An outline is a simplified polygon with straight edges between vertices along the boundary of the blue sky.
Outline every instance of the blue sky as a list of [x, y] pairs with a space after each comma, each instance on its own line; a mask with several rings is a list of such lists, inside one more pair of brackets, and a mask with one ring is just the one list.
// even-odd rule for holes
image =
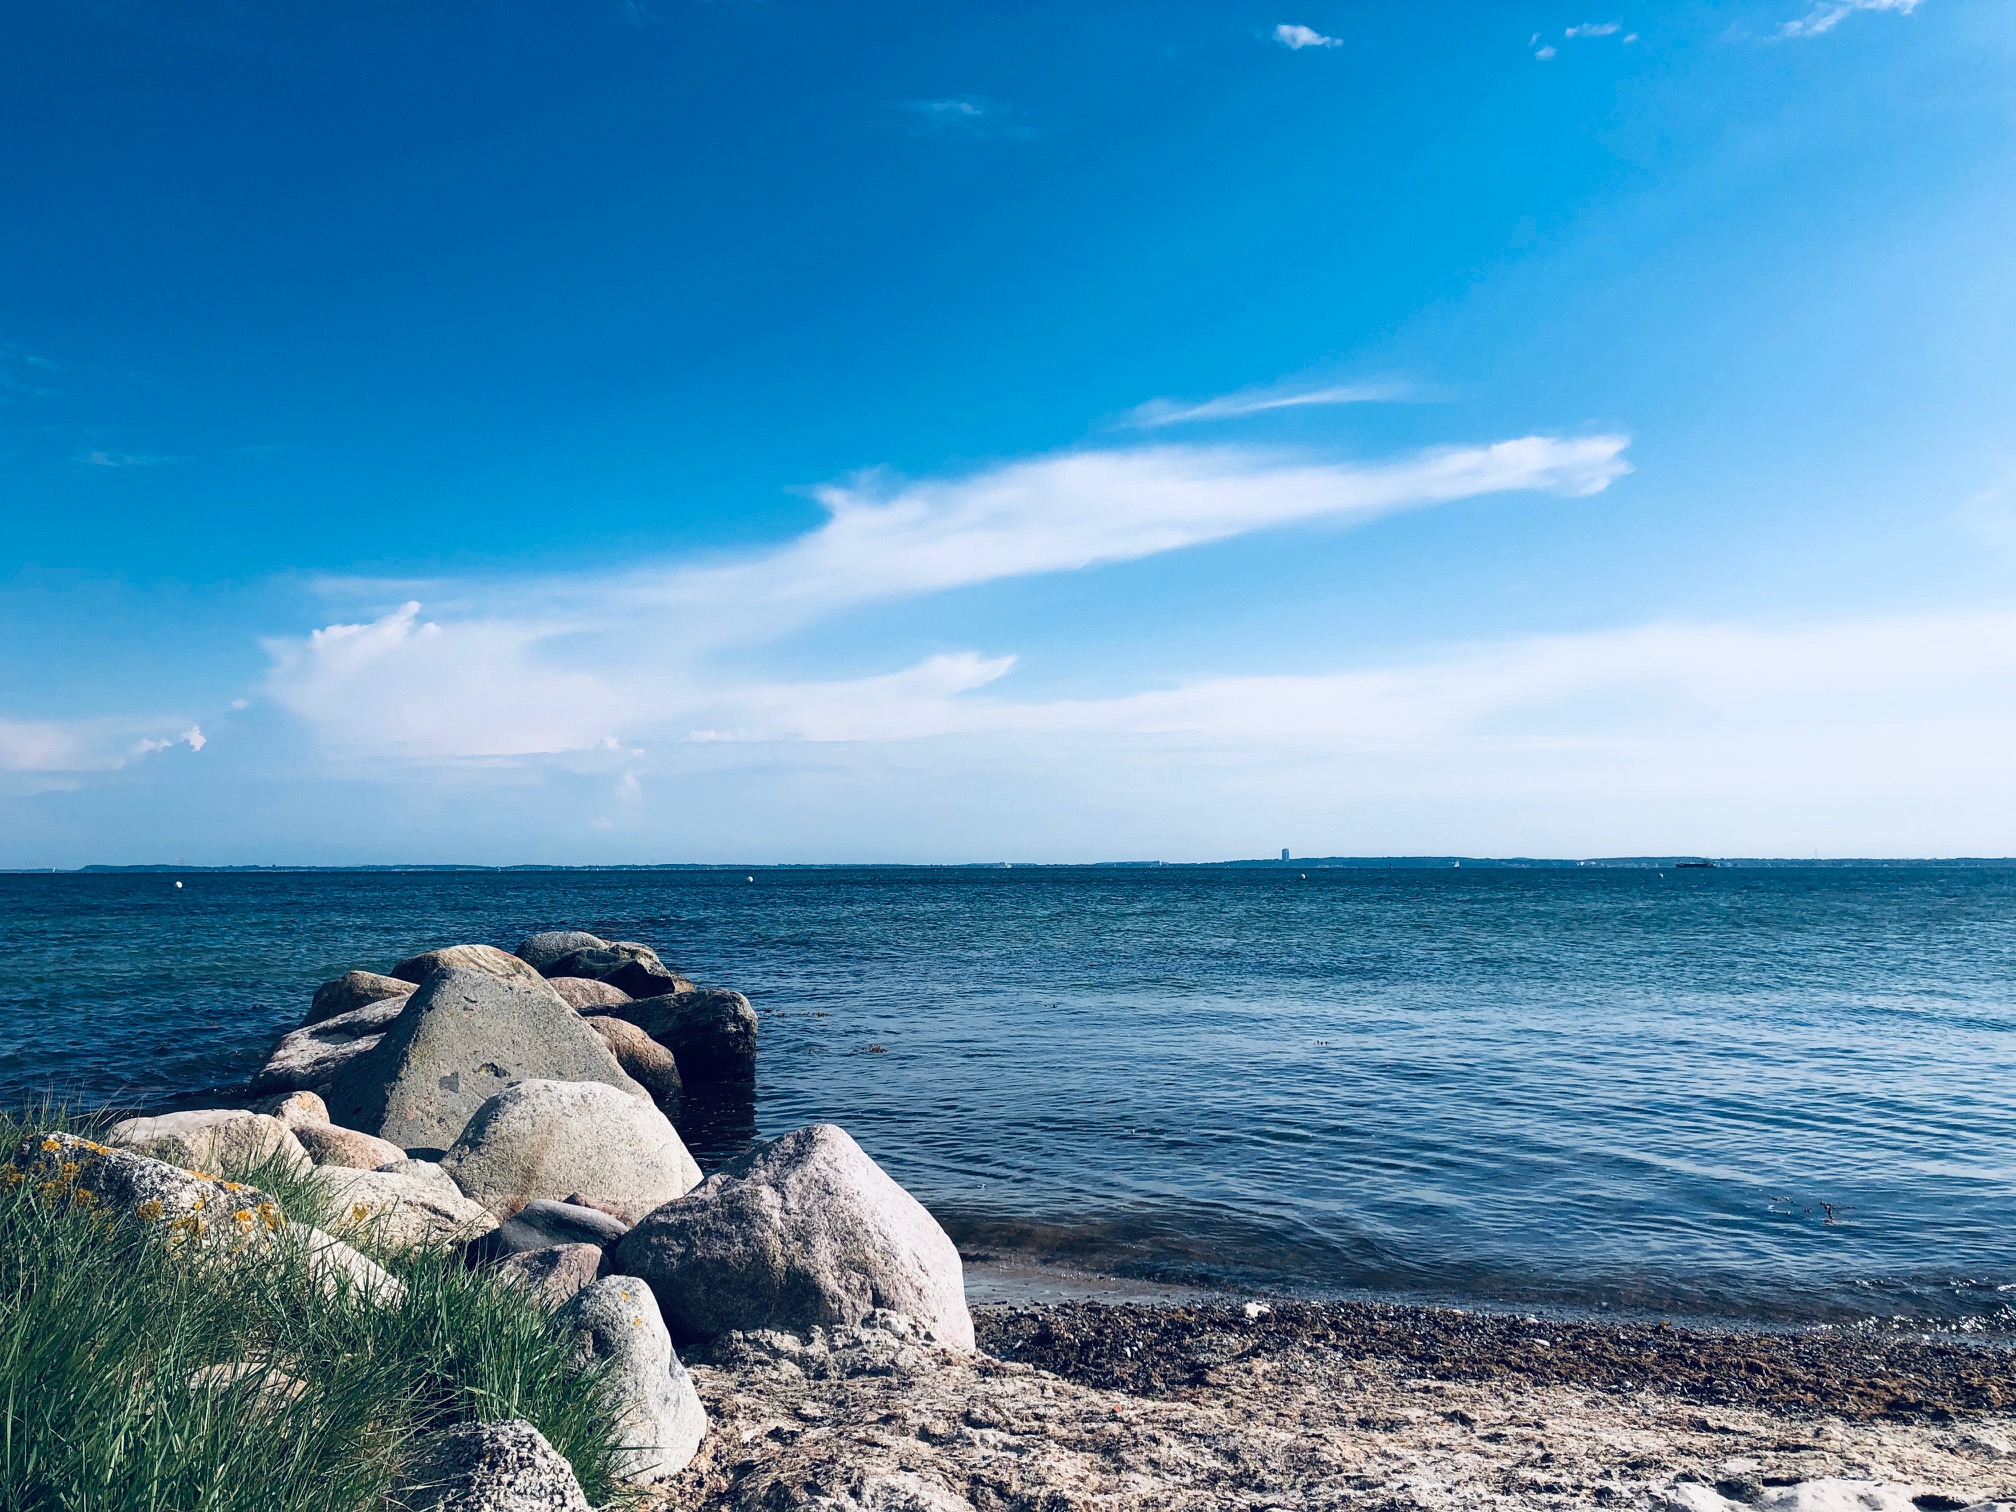
[[135, 862], [1179, 859], [1297, 853], [2016, 853], [2016, 4], [1998, 0], [1758, 0], [1727, 4], [800, 4], [790, 0], [252, 6], [96, 0], [11, 9], [0, 89], [0, 866]]

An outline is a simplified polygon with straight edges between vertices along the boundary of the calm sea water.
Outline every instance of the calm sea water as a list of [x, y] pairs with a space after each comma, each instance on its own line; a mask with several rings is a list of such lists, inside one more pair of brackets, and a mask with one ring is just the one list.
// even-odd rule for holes
[[838, 1121], [938, 1214], [968, 1251], [1187, 1284], [1779, 1320], [1897, 1317], [2008, 1333], [2016, 1292], [2016, 872], [1871, 868], [1686, 872], [1095, 870], [306, 874], [107, 875], [0, 876], [0, 1093], [183, 1103], [252, 1071], [326, 976], [461, 940], [511, 945], [530, 930], [571, 926], [648, 942], [701, 981], [741, 987], [765, 1016], [755, 1100], [696, 1109], [694, 1143], [704, 1163], [809, 1120]]

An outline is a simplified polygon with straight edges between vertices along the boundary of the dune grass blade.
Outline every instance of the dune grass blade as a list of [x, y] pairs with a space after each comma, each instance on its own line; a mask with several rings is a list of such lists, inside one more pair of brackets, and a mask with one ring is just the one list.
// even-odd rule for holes
[[[610, 1472], [614, 1451], [600, 1383], [571, 1369], [568, 1342], [538, 1304], [439, 1251], [376, 1254], [408, 1287], [396, 1306], [323, 1295], [310, 1281], [301, 1256], [281, 1250], [227, 1263], [174, 1254], [133, 1224], [49, 1204], [24, 1185], [0, 1192], [0, 1508], [13, 1512], [378, 1512], [415, 1437], [437, 1427], [468, 1421], [529, 1420], [572, 1462], [592, 1505], [622, 1498]], [[278, 1197], [287, 1216], [314, 1223], [324, 1215], [314, 1184], [271, 1169], [230, 1171]], [[39, 1111], [0, 1117], [0, 1152], [30, 1134], [62, 1127], [93, 1134], [97, 1121]]]

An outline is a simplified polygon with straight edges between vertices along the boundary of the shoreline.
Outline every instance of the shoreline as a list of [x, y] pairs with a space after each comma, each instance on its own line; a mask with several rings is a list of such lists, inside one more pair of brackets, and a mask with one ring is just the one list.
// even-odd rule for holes
[[900, 1512], [1429, 1512], [1626, 1507], [1662, 1512], [1957, 1512], [2009, 1512], [2016, 1503], [2016, 1355], [1995, 1346], [1901, 1338], [1736, 1333], [1632, 1324], [1578, 1323], [1393, 1304], [1250, 1304], [1051, 1301], [977, 1304], [978, 1355], [963, 1356], [864, 1329], [726, 1338], [689, 1362], [716, 1429], [698, 1460], [667, 1490], [669, 1505], [730, 1512], [752, 1508]]

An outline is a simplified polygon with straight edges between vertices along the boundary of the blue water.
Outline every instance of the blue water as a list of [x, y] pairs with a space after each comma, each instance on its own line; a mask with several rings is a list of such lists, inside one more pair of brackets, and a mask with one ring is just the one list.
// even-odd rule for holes
[[1295, 1291], [1788, 1320], [1899, 1316], [2006, 1333], [2016, 1297], [2016, 871], [1957, 869], [1429, 871], [1093, 870], [267, 874], [78, 875], [0, 877], [0, 1093], [184, 1103], [252, 1071], [324, 977], [431, 946], [572, 925], [647, 942], [699, 980], [741, 987], [764, 1014], [756, 1097], [695, 1109], [690, 1137], [704, 1161], [815, 1118], [842, 1123], [976, 1254], [1055, 1260], [1117, 1275]]

